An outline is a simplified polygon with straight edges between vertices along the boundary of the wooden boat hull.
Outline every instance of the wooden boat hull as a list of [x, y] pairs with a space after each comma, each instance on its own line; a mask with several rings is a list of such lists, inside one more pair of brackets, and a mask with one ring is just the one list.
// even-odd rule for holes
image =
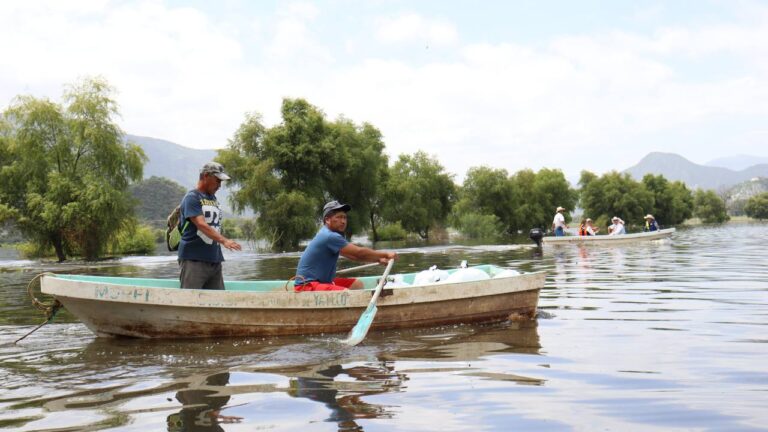
[[[240, 290], [193, 290], [153, 286], [144, 279], [132, 286], [127, 278], [94, 277], [90, 280], [46, 274], [42, 281], [42, 291], [55, 297], [98, 336], [122, 336], [152, 338], [177, 338], [337, 333], [348, 332], [355, 324], [370, 300], [372, 290], [352, 290], [325, 292], [290, 292], [282, 289], [263, 292]], [[445, 283], [385, 289], [387, 294], [378, 300], [378, 312], [372, 326], [374, 330], [421, 327], [460, 323], [495, 322], [511, 319], [526, 320], [535, 318], [539, 292], [544, 283], [545, 273], [538, 272], [471, 282]]]
[[573, 244], [599, 244], [604, 245], [630, 243], [668, 238], [675, 232], [676, 228], [669, 228], [656, 231], [627, 234], [613, 236], [607, 235], [585, 236], [563, 236], [559, 237], [549, 236], [543, 238], [543, 244], [548, 245]]

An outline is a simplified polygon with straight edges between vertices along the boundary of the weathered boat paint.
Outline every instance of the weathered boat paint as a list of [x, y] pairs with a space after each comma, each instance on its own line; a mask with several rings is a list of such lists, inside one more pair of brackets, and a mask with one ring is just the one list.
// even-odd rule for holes
[[[185, 338], [231, 336], [264, 336], [298, 334], [343, 333], [353, 328], [372, 295], [371, 289], [322, 292], [294, 292], [285, 288], [286, 281], [227, 282], [227, 291], [178, 289], [178, 281], [158, 279], [142, 279], [57, 275], [45, 275], [42, 281], [42, 291], [55, 297], [98, 336], [124, 336], [148, 338]], [[378, 313], [372, 326], [373, 330], [395, 329], [465, 323], [504, 321], [508, 319], [527, 320], [535, 317], [539, 294], [546, 278], [542, 271], [479, 281], [387, 288], [387, 295], [378, 300]], [[375, 283], [376, 276], [361, 277], [368, 287]], [[504, 270], [494, 266], [479, 266], [492, 273]]]

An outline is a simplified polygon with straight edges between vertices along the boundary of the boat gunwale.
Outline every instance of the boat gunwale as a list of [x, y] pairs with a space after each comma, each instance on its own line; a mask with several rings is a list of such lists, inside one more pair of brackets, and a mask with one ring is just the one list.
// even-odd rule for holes
[[[120, 302], [132, 305], [163, 306], [169, 307], [231, 309], [322, 309], [366, 307], [374, 290], [356, 290], [299, 292], [278, 290], [264, 291], [222, 290], [186, 290], [179, 288], [139, 286], [58, 278], [54, 275], [45, 275], [42, 281], [42, 292], [60, 299], [66, 305], [69, 301], [88, 302]], [[538, 271], [502, 277], [466, 282], [440, 282], [431, 284], [384, 288], [391, 294], [379, 299], [379, 305], [384, 307], [418, 303], [431, 303], [450, 300], [456, 300], [542, 289], [546, 272]], [[512, 288], [508, 286], [510, 282], [516, 284]]]

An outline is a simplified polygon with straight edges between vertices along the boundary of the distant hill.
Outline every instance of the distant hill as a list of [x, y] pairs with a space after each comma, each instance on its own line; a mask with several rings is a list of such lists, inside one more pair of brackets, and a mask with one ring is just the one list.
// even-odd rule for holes
[[662, 175], [669, 180], [678, 180], [683, 182], [691, 189], [712, 189], [719, 192], [724, 191], [737, 184], [759, 177], [768, 177], [768, 164], [760, 164], [738, 171], [719, 167], [707, 166], [696, 164], [676, 154], [669, 153], [653, 152], [644, 157], [639, 163], [625, 170], [636, 180], [640, 180], [646, 174]]
[[[200, 168], [206, 163], [213, 160], [217, 154], [216, 150], [208, 149], [193, 149], [165, 140], [148, 137], [126, 134], [125, 139], [142, 147], [149, 159], [144, 168], [144, 178], [147, 179], [154, 176], [167, 178], [181, 185], [186, 190], [190, 190], [197, 184]], [[225, 211], [230, 211], [228, 199], [229, 189], [224, 186], [216, 195]]]
[[768, 164], [768, 157], [761, 157], [750, 155], [735, 155], [733, 156], [723, 157], [712, 160], [706, 163], [705, 165], [710, 166], [726, 168], [736, 171], [740, 171], [759, 164]]
[[725, 196], [726, 205], [730, 214], [735, 215], [743, 215], [744, 213], [743, 209], [747, 201], [754, 196], [768, 191], [768, 178], [764, 177], [758, 177], [738, 184], [729, 189]]
[[136, 213], [139, 218], [145, 222], [157, 228], [161, 228], [166, 226], [166, 218], [179, 203], [184, 196], [187, 190], [176, 182], [172, 180], [162, 177], [153, 176], [129, 187], [131, 193], [138, 202], [136, 209]]

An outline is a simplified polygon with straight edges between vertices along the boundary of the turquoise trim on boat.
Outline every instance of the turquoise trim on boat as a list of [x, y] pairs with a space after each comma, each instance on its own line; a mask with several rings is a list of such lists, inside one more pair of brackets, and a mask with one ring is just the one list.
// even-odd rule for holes
[[[178, 279], [166, 279], [119, 277], [66, 274], [55, 274], [56, 278], [68, 280], [92, 282], [107, 284], [172, 289], [180, 289], [180, 283]], [[225, 281], [225, 290], [231, 291], [268, 292], [285, 290], [286, 282], [292, 291], [292, 282], [276, 280], [267, 280], [265, 281]], [[357, 277], [364, 283], [364, 289], [373, 290], [378, 282], [380, 275]], [[492, 277], [505, 269], [500, 267], [486, 264], [471, 267], [484, 271]], [[402, 274], [404, 283], [412, 284], [418, 272]], [[459, 269], [444, 269], [449, 273], [453, 273]]]

